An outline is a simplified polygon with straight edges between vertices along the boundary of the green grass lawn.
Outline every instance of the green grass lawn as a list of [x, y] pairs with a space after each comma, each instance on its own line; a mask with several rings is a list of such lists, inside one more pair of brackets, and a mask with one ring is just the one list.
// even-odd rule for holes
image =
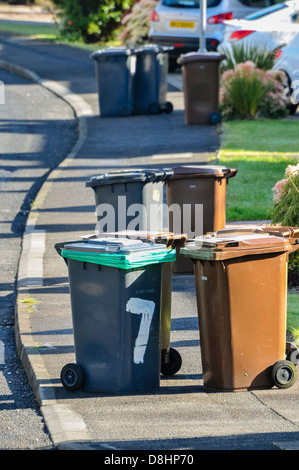
[[58, 36], [59, 32], [58, 27], [54, 24], [42, 24], [44, 25], [36, 24], [32, 24], [12, 23], [2, 21], [4, 22], [0, 22], [0, 31], [17, 34], [29, 36], [35, 39], [56, 40]]
[[219, 156], [219, 164], [239, 169], [237, 175], [229, 181], [227, 192], [227, 221], [246, 220], [263, 220], [268, 219], [268, 211], [272, 203], [272, 189], [278, 180], [283, 178], [285, 170], [288, 164], [296, 164], [299, 160], [299, 121], [233, 121], [224, 124], [224, 137]]
[[[227, 221], [254, 220], [263, 220], [268, 219], [267, 213], [272, 203], [272, 189], [276, 182], [284, 176], [285, 169], [288, 164], [296, 164], [299, 160], [299, 120], [297, 121], [236, 121], [224, 123], [224, 133], [222, 145], [219, 154], [219, 164], [239, 169], [237, 175], [229, 181], [227, 192]], [[287, 330], [293, 333], [296, 340], [299, 345], [299, 294], [289, 292], [287, 310]]]
[[294, 293], [289, 293], [288, 295], [287, 306], [287, 330], [294, 333], [293, 334], [297, 344], [299, 345], [299, 295]]
[[116, 39], [115, 40], [111, 39], [111, 40], [104, 44], [100, 43], [92, 44], [85, 44], [82, 42], [70, 42], [60, 37], [58, 25], [54, 24], [26, 24], [0, 21], [0, 31], [15, 34], [26, 36], [30, 37], [30, 39], [37, 39], [50, 42], [59, 42], [70, 46], [83, 48], [92, 51], [105, 47], [112, 46], [116, 47], [120, 45], [120, 41]]

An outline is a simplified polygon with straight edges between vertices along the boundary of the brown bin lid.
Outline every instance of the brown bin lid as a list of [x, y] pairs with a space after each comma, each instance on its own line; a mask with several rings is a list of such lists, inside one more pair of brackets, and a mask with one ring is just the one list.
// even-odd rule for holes
[[210, 177], [227, 178], [235, 176], [238, 170], [228, 168], [218, 165], [189, 165], [187, 166], [183, 166], [177, 167], [172, 169], [173, 173], [173, 178], [188, 177]]
[[199, 53], [197, 52], [191, 52], [182, 55], [179, 57], [178, 62], [180, 64], [184, 64], [193, 62], [208, 61], [212, 61], [216, 62], [217, 61], [219, 62], [225, 59], [226, 59], [226, 55], [220, 54], [216, 52]]
[[182, 250], [182, 254], [195, 259], [221, 260], [252, 255], [258, 255], [270, 253], [292, 251], [299, 248], [299, 244], [295, 246], [296, 240], [287, 238], [279, 237], [266, 233], [245, 233], [241, 234], [237, 232], [237, 234], [229, 233], [220, 235], [214, 234], [197, 237]]

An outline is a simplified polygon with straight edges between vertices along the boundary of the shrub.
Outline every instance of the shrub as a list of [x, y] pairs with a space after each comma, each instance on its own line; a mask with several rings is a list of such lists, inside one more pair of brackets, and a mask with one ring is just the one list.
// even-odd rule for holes
[[[284, 178], [276, 183], [273, 189], [273, 207], [269, 210], [269, 215], [272, 220], [272, 223], [277, 223], [284, 226], [299, 227], [299, 163], [296, 165], [290, 165], [286, 168]], [[290, 254], [289, 261], [289, 286], [299, 286], [299, 255], [298, 250], [295, 252]]]
[[118, 27], [122, 15], [125, 10], [129, 8], [132, 0], [53, 0], [53, 2], [59, 10], [58, 17], [59, 15], [62, 21], [61, 35], [72, 41], [79, 40], [89, 43], [107, 40], [112, 32]]
[[123, 30], [120, 36], [121, 41], [128, 46], [143, 45], [148, 39], [149, 30], [150, 26], [150, 15], [152, 11], [153, 11], [157, 4], [157, 0], [137, 0], [133, 5], [131, 9], [123, 15], [121, 22], [123, 26]]
[[264, 71], [260, 69], [251, 61], [247, 61], [244, 63], [237, 64], [234, 69], [230, 69], [224, 72], [221, 77], [220, 98], [219, 107], [224, 120], [241, 119], [272, 118], [272, 119], [284, 117], [288, 114], [287, 104], [289, 99], [286, 96], [284, 84], [285, 76], [282, 72], [276, 71]]

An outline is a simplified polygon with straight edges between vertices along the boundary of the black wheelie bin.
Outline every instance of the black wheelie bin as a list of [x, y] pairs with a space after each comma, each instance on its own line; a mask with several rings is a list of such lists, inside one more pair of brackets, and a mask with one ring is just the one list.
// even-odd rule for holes
[[97, 233], [110, 232], [116, 232], [124, 230], [128, 230], [163, 231], [163, 196], [164, 184], [172, 175], [172, 170], [146, 169], [130, 169], [100, 174], [92, 177], [85, 185], [92, 188], [94, 192], [97, 218], [98, 222], [97, 227]]
[[[179, 371], [181, 367], [182, 361], [180, 354], [177, 350], [170, 346], [171, 318], [172, 284], [172, 263], [163, 263], [161, 268], [162, 272], [161, 313], [161, 371], [162, 375], [169, 376], [173, 375]], [[169, 248], [175, 249], [180, 246], [184, 246], [186, 239], [186, 234], [175, 234], [168, 232], [159, 233], [157, 232], [131, 231], [121, 231], [119, 232], [87, 235], [85, 239], [95, 239], [99, 237], [109, 237], [137, 239], [151, 243], [162, 244]]]
[[161, 265], [175, 260], [175, 251], [163, 245], [134, 240], [115, 238], [97, 238], [55, 244], [56, 251], [65, 259], [68, 267], [76, 363], [65, 364], [61, 372], [61, 382], [67, 390], [74, 391], [80, 388], [92, 392], [128, 393], [156, 390], [159, 386], [161, 357], [160, 340]]
[[129, 48], [122, 47], [118, 48], [108, 48], [96, 51], [89, 56], [94, 59], [100, 112], [100, 117], [108, 117], [127, 116], [131, 115], [133, 111], [134, 91], [134, 83], [136, 67], [136, 57]]
[[167, 100], [167, 91], [168, 85], [167, 81], [168, 67], [168, 53], [171, 48], [164, 47], [157, 45], [145, 45], [133, 50], [137, 60], [134, 90], [134, 113], [139, 114], [157, 114], [161, 112], [171, 113], [173, 109], [172, 103]]

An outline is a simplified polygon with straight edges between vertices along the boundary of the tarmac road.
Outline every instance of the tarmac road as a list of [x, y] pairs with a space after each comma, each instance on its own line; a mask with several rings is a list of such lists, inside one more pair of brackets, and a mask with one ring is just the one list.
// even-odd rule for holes
[[[71, 108], [53, 94], [40, 86], [6, 71], [0, 70], [0, 79], [4, 84], [4, 103], [0, 104], [0, 253], [1, 260], [0, 281], [0, 333], [2, 356], [0, 366], [0, 449], [38, 449], [51, 448], [52, 443], [46, 430], [33, 393], [16, 352], [14, 340], [14, 316], [16, 296], [15, 281], [21, 247], [23, 233], [28, 213], [37, 193], [49, 171], [56, 167], [65, 156], [76, 140], [76, 122]], [[63, 115], [61, 119], [56, 118]]]

